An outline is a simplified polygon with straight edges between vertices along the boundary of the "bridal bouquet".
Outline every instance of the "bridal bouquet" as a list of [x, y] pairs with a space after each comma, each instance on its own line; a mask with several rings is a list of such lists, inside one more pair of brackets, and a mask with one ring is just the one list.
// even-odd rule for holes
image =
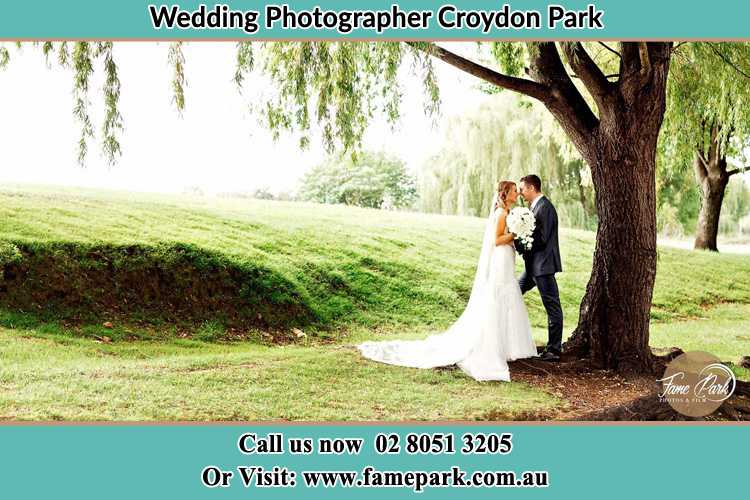
[[525, 207], [516, 207], [511, 210], [507, 217], [506, 222], [509, 231], [515, 234], [520, 241], [521, 245], [527, 250], [531, 249], [533, 243], [533, 239], [532, 235], [536, 225], [535, 217], [532, 211]]

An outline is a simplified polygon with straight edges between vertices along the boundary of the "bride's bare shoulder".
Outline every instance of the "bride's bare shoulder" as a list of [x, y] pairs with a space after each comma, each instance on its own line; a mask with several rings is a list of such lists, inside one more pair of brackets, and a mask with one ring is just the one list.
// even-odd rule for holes
[[498, 219], [507, 217], [508, 211], [503, 207], [499, 207], [495, 209], [494, 213], [495, 215]]
[[502, 207], [498, 207], [500, 208], [495, 209], [494, 216], [495, 214], [495, 223], [498, 236], [499, 235], [505, 233], [506, 223], [507, 211]]

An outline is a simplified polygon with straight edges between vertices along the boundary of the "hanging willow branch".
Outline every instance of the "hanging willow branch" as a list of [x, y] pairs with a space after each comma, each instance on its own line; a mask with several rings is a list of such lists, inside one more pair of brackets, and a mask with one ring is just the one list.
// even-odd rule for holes
[[70, 56], [68, 48], [67, 42], [63, 41], [60, 44], [58, 51], [58, 62], [60, 66], [64, 68], [69, 66]]
[[[104, 108], [104, 116], [102, 126], [102, 151], [110, 165], [114, 164], [118, 156], [121, 156], [121, 149], [117, 134], [123, 130], [122, 117], [118, 109], [120, 94], [120, 82], [116, 63], [114, 59], [112, 42], [60, 42], [58, 47], [51, 41], [31, 42], [31, 47], [40, 47], [47, 67], [51, 67], [52, 57], [63, 68], [71, 68], [73, 73], [73, 116], [79, 122], [81, 129], [78, 141], [78, 151], [77, 160], [80, 165], [84, 165], [88, 150], [88, 140], [95, 135], [89, 112], [89, 84], [94, 71], [94, 62], [98, 59], [102, 58], [105, 81], [103, 86]], [[10, 62], [10, 55], [6, 47], [0, 45], [0, 69]], [[22, 44], [16, 41], [15, 46], [20, 49]]]
[[237, 87], [241, 88], [246, 73], [251, 72], [254, 66], [254, 57], [253, 48], [250, 42], [237, 42], [236, 66], [234, 80]]
[[49, 66], [50, 68], [50, 55], [54, 49], [53, 44], [52, 42], [47, 41], [42, 44], [42, 52], [45, 58], [45, 62], [48, 68]]
[[184, 73], [184, 67], [185, 59], [182, 50], [182, 46], [183, 42], [174, 42], [169, 46], [168, 61], [173, 70], [172, 85], [173, 96], [172, 100], [181, 116], [185, 106], [185, 100], [184, 87], [187, 85]]
[[122, 118], [118, 108], [120, 93], [120, 82], [117, 67], [112, 54], [113, 49], [112, 42], [103, 42], [100, 47], [104, 60], [105, 83], [103, 88], [105, 112], [102, 128], [102, 143], [103, 151], [110, 165], [113, 165], [116, 161], [116, 157], [121, 156], [121, 149], [120, 144], [117, 138], [117, 133], [123, 129]]
[[4, 69], [8, 64], [10, 60], [10, 56], [9, 52], [6, 47], [2, 46], [0, 46], [0, 69]]
[[88, 101], [89, 79], [93, 71], [93, 67], [91, 57], [91, 48], [89, 42], [76, 42], [74, 46], [72, 57], [72, 61], [74, 73], [73, 80], [73, 86], [74, 104], [73, 113], [75, 117], [79, 122], [81, 126], [81, 133], [78, 145], [78, 163], [83, 166], [88, 150], [87, 140], [94, 135], [93, 129], [88, 112]]

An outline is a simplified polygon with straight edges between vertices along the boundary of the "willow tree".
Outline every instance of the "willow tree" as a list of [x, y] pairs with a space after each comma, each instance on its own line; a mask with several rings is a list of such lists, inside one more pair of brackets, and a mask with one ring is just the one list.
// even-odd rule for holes
[[[660, 147], [665, 168], [676, 170], [692, 169], [701, 195], [701, 204], [695, 236], [695, 248], [717, 251], [717, 237], [722, 206], [730, 176], [743, 172], [747, 161], [743, 154], [750, 144], [750, 43], [717, 43], [705, 42], [681, 45], [675, 52], [673, 66], [668, 87], [668, 105]], [[733, 166], [730, 158], [734, 158], [740, 163]]]
[[488, 213], [492, 201], [486, 194], [492, 192], [497, 181], [504, 179], [517, 180], [530, 172], [542, 176], [545, 191], [555, 202], [559, 213], [576, 214], [576, 227], [583, 227], [594, 211], [591, 187], [587, 185], [587, 169], [549, 113], [539, 104], [516, 94], [507, 92], [496, 95], [477, 106], [447, 120], [440, 149], [422, 165], [420, 173], [420, 204], [423, 211], [474, 216]]

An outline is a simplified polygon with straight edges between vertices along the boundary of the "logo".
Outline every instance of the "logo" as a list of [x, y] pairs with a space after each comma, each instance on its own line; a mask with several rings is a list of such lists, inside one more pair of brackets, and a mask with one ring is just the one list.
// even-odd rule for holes
[[736, 378], [733, 372], [714, 356], [706, 352], [696, 351], [682, 354], [669, 363], [662, 378], [656, 381], [661, 383], [661, 389], [658, 395], [660, 400], [669, 403], [675, 411], [690, 417], [700, 417], [708, 415], [717, 410], [734, 392], [736, 385]]

